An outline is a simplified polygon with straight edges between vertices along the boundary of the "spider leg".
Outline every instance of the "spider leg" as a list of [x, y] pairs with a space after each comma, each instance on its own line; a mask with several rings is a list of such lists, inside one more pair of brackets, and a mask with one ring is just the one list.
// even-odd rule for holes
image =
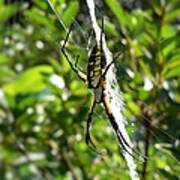
[[120, 53], [106, 66], [106, 68], [103, 74], [105, 76], [107, 73], [112, 64], [114, 63], [116, 59], [120, 57], [122, 54]]
[[119, 129], [117, 124], [112, 113], [108, 104], [107, 97], [106, 99], [105, 94], [103, 98], [103, 103], [107, 113], [112, 126], [118, 138], [120, 144], [124, 151], [130, 155], [130, 156], [139, 161], [140, 161], [144, 162], [142, 160], [134, 156], [127, 148], [127, 147], [137, 154], [143, 158], [147, 159], [147, 157], [143, 155], [138, 152], [135, 151], [127, 142], [123, 136], [120, 130]]
[[[102, 16], [102, 22], [100, 23], [102, 23], [101, 27], [102, 25], [101, 29], [100, 42], [101, 52], [101, 56], [103, 53], [103, 40], [104, 26], [104, 19]], [[119, 59], [119, 57], [121, 54], [120, 52], [107, 66], [104, 71], [103, 75], [105, 76], [107, 72], [111, 66], [115, 61], [118, 57]]]
[[76, 58], [75, 67], [77, 67], [78, 61], [80, 56], [79, 54]]
[[62, 52], [67, 60], [69, 64], [73, 71], [77, 73], [78, 77], [85, 82], [87, 82], [87, 78], [85, 74], [84, 74], [76, 68], [77, 63], [79, 56], [77, 56], [75, 65], [74, 67], [71, 61], [66, 52], [65, 47], [69, 37], [70, 33], [72, 29], [72, 26], [71, 26], [69, 31], [67, 35], [63, 45], [62, 48]]
[[102, 16], [101, 24], [102, 23], [101, 27], [102, 25], [101, 29], [100, 40], [101, 54], [103, 54], [103, 40], [104, 26], [104, 19]]
[[86, 135], [86, 143], [90, 149], [98, 154], [101, 154], [102, 156], [103, 153], [96, 150], [96, 146], [92, 140], [90, 134], [90, 127], [92, 122], [92, 118], [96, 104], [95, 98], [94, 98], [90, 109], [88, 118], [87, 122]]
[[134, 152], [140, 156], [145, 159], [151, 159], [146, 156], [140, 153], [130, 146], [122, 134], [120, 130], [117, 131], [117, 132], [126, 146], [132, 150]]
[[91, 127], [93, 113], [96, 105], [95, 99], [94, 97], [89, 113], [87, 123], [86, 140], [87, 145], [89, 146], [89, 142], [94, 146], [92, 147], [96, 148], [96, 146], [93, 142], [90, 135], [90, 125]]

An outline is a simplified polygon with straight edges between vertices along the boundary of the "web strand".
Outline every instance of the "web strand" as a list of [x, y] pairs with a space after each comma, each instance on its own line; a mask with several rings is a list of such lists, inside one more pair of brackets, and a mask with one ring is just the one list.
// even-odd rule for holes
[[[113, 83], [116, 82], [117, 82], [115, 76], [113, 72], [113, 65], [112, 65], [107, 74], [107, 87], [106, 94], [111, 94], [113, 100], [111, 101], [110, 106], [110, 107], [112, 110], [113, 115], [115, 118], [116, 123], [117, 123], [120, 130], [128, 143], [128, 144], [132, 145], [132, 144], [125, 129], [125, 127], [121, 120], [125, 118], [124, 117], [121, 112], [122, 112], [123, 104], [122, 106], [121, 100], [117, 97], [116, 97], [114, 92], [119, 92], [119, 89], [117, 89], [113, 90], [112, 87]], [[97, 43], [100, 44], [100, 37], [101, 31], [97, 23], [95, 13], [95, 5], [93, 0], [86, 0], [89, 10], [90, 16], [92, 21], [92, 25], [95, 32], [96, 38]], [[140, 179], [139, 178], [136, 171], [136, 165], [131, 155], [130, 155], [126, 152], [124, 152], [124, 155], [126, 160], [129, 167], [131, 179], [136, 180]], [[108, 48], [107, 49], [105, 38], [103, 33], [102, 41], [103, 47], [106, 57], [107, 61], [107, 63], [108, 65], [111, 61], [112, 63], [112, 55]], [[132, 153], [131, 149], [130, 151], [129, 149], [130, 153]], [[107, 97], [108, 99], [111, 97]]]

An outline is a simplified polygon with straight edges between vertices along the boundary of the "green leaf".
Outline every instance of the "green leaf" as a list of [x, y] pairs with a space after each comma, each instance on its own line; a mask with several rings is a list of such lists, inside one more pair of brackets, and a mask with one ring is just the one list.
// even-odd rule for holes
[[178, 54], [177, 54], [171, 57], [171, 58], [167, 63], [165, 66], [168, 68], [173, 68], [178, 66], [179, 64], [180, 66], [180, 53]]
[[50, 20], [46, 17], [44, 13], [40, 12], [38, 9], [34, 8], [33, 9], [32, 8], [30, 12], [29, 10], [24, 11], [24, 15], [28, 17], [28, 18], [32, 20], [32, 22], [43, 25], [47, 25], [45, 26], [52, 28], [50, 29], [55, 29], [55, 28]]
[[53, 72], [53, 71], [52, 67], [45, 65], [41, 65], [43, 66], [37, 66], [29, 69], [22, 74], [18, 79], [11, 83], [8, 83], [3, 86], [4, 92], [12, 96], [14, 96], [19, 93], [23, 93], [22, 94], [30, 92], [34, 92], [39, 91], [45, 88], [46, 86], [46, 85], [43, 80], [43, 76], [42, 73], [52, 74]]
[[170, 37], [166, 39], [161, 42], [161, 49], [163, 49], [167, 47], [170, 43], [174, 43], [175, 39], [176, 41], [177, 36], [172, 36], [174, 37]]
[[163, 38], [169, 38], [174, 36], [176, 32], [173, 27], [167, 24], [163, 26], [162, 29], [162, 30], [161, 34]]
[[176, 36], [171, 37], [166, 39], [166, 40], [162, 42], [161, 46], [162, 54], [165, 56], [172, 52], [175, 48], [179, 45], [180, 37], [176, 35]]
[[0, 26], [3, 25], [3, 24], [5, 21], [6, 20], [11, 17], [11, 16], [15, 14], [19, 11], [19, 7], [16, 5], [9, 5], [7, 6], [0, 6]]
[[134, 82], [138, 84], [142, 84], [144, 82], [143, 77], [140, 73], [136, 73], [133, 79], [133, 83]]
[[30, 176], [30, 164], [24, 164], [26, 165], [22, 165], [20, 168], [20, 172], [21, 176], [26, 177]]
[[117, 0], [113, 0], [109, 1], [110, 0], [105, 0], [106, 4], [110, 7], [112, 11], [118, 19], [121, 24], [121, 25], [125, 25], [126, 24], [125, 20], [126, 21], [123, 8], [121, 7], [120, 2], [119, 4]]
[[180, 75], [180, 66], [178, 66], [174, 68], [167, 72], [166, 76], [165, 74], [166, 78], [172, 78]]
[[140, 90], [138, 94], [139, 99], [143, 101], [144, 101], [148, 98], [149, 98], [151, 94], [150, 93], [149, 91], [144, 90]]
[[163, 159], [157, 158], [156, 159], [157, 167], [160, 169], [164, 169], [166, 165], [165, 161]]
[[105, 32], [107, 32], [113, 36], [115, 37], [119, 37], [119, 34], [116, 30], [115, 24], [114, 26], [112, 23], [105, 21], [104, 28]]
[[128, 102], [128, 104], [127, 104], [129, 108], [133, 111], [133, 113], [137, 114], [141, 114], [141, 111], [139, 107], [135, 102], [131, 101], [132, 102]]
[[16, 73], [12, 70], [8, 68], [6, 68], [0, 67], [0, 73], [1, 71], [0, 76], [0, 83], [2, 80], [3, 79], [7, 81], [10, 77], [15, 77], [16, 75]]
[[78, 13], [79, 9], [79, 5], [78, 1], [74, 1], [70, 2], [70, 3], [64, 12], [62, 16], [62, 20], [67, 27], [73, 22], [73, 18], [75, 18]]
[[170, 72], [170, 70], [179, 66], [180, 64], [180, 54], [175, 54], [177, 55], [172, 56], [170, 60], [165, 64], [163, 69], [162, 74], [163, 76], [166, 72], [167, 74], [168, 69]]
[[166, 14], [165, 19], [166, 23], [173, 20], [174, 19], [178, 16], [180, 15], [180, 8], [176, 8], [178, 9], [175, 9], [167, 13], [167, 16]]
[[0, 8], [3, 6], [4, 2], [4, 0], [1, 0], [0, 3]]
[[137, 56], [141, 56], [145, 54], [143, 53], [141, 48], [139, 44], [135, 42], [129, 37], [128, 40], [128, 42], [131, 47], [134, 51]]
[[140, 60], [138, 61], [143, 70], [150, 79], [152, 78], [152, 75], [150, 69], [144, 62], [142, 59], [138, 59]]
[[39, 7], [45, 10], [47, 7], [47, 2], [45, 1], [39, 1], [33, 0], [34, 4], [38, 5]]
[[2, 53], [0, 53], [0, 65], [7, 63], [7, 61], [9, 61], [8, 57], [4, 54]]

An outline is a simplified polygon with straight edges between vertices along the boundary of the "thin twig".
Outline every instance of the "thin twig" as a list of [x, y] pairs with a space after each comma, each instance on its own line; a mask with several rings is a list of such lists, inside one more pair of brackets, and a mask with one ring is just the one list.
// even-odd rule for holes
[[75, 169], [71, 161], [62, 149], [60, 147], [59, 152], [61, 156], [61, 159], [67, 167], [72, 173], [73, 177], [74, 180], [80, 180], [80, 179], [76, 174], [74, 169]]
[[[150, 131], [151, 127], [151, 122], [145, 122], [146, 130], [146, 134], [145, 149], [145, 156], [149, 158], [149, 151], [150, 143], [152, 135]], [[148, 161], [148, 159], [144, 159], [143, 168], [141, 176], [141, 180], [145, 180], [146, 176], [146, 172]], [[150, 119], [150, 117], [147, 118]]]

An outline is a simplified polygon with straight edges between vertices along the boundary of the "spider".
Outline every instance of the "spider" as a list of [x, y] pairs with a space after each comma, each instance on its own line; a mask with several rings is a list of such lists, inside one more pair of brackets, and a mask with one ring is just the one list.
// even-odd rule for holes
[[139, 160], [128, 150], [128, 148], [130, 149], [137, 154], [144, 158], [148, 158], [147, 157], [141, 154], [132, 148], [128, 143], [121, 132], [109, 106], [105, 91], [106, 89], [106, 75], [109, 69], [114, 62], [119, 56], [120, 54], [116, 57], [107, 65], [106, 58], [105, 54], [103, 50], [103, 44], [102, 38], [103, 40], [104, 26], [104, 21], [102, 17], [102, 22], [100, 40], [100, 44], [96, 44], [93, 49], [90, 55], [88, 62], [87, 71], [87, 75], [86, 75], [77, 69], [77, 63], [79, 56], [77, 56], [75, 64], [75, 67], [72, 63], [66, 51], [65, 47], [69, 37], [71, 31], [71, 27], [69, 30], [65, 39], [64, 43], [62, 47], [62, 52], [64, 55], [69, 64], [72, 69], [78, 76], [78, 77], [88, 85], [88, 88], [94, 89], [94, 95], [91, 107], [89, 113], [87, 122], [86, 133], [86, 143], [90, 149], [94, 151], [99, 154], [103, 154], [101, 152], [97, 151], [96, 145], [94, 143], [90, 135], [90, 127], [92, 122], [92, 118], [96, 104], [100, 104], [101, 103], [103, 104], [110, 121], [111, 124], [116, 134], [122, 149], [135, 159]]

